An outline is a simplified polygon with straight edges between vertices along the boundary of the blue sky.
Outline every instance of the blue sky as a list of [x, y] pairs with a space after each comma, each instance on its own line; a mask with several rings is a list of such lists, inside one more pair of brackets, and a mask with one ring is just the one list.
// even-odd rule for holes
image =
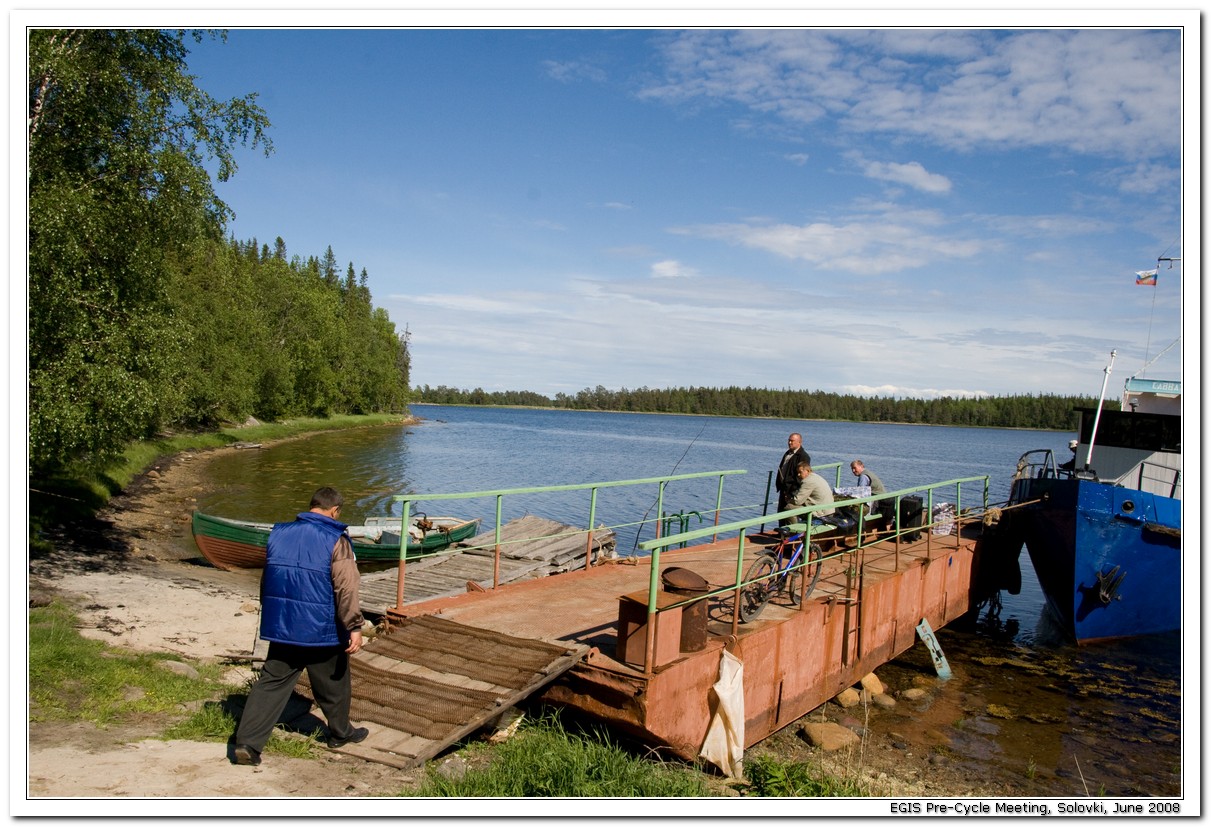
[[[750, 386], [912, 396], [1024, 393], [1098, 393], [1110, 349], [1118, 351], [1111, 391], [1181, 334], [1182, 308], [1197, 313], [1198, 285], [1163, 263], [1157, 288], [1135, 286], [1134, 271], [1154, 268], [1159, 256], [1182, 257], [1183, 118], [1197, 130], [1198, 111], [1183, 111], [1183, 34], [1178, 28], [780, 29], [231, 29], [227, 40], [193, 47], [189, 63], [201, 86], [221, 99], [256, 91], [272, 123], [273, 156], [241, 152], [239, 174], [217, 190], [237, 214], [229, 232], [270, 246], [281, 235], [290, 255], [320, 256], [330, 244], [340, 264], [367, 270], [375, 303], [412, 334], [413, 384], [573, 393], [585, 387]], [[1198, 344], [1196, 327], [1146, 375], [1176, 377]], [[1187, 225], [1196, 244], [1197, 180], [1187, 179]], [[1198, 153], [1197, 132], [1186, 138], [1187, 177]]]

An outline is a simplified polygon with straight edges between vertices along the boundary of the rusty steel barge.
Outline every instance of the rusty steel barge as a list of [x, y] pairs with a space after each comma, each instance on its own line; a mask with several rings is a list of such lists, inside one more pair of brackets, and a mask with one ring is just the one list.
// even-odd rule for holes
[[[437, 625], [461, 632], [440, 669], [434, 664], [399, 664], [367, 647], [365, 657], [375, 661], [381, 681], [396, 672], [428, 677], [442, 686], [433, 699], [469, 684], [484, 690], [496, 680], [474, 674], [476, 666], [497, 667], [510, 661], [510, 644], [550, 646], [551, 665], [535, 668], [527, 688], [549, 702], [576, 708], [628, 734], [690, 761], [698, 757], [720, 706], [715, 687], [726, 651], [743, 665], [742, 746], [754, 744], [806, 714], [907, 649], [976, 606], [982, 517], [988, 510], [988, 477], [949, 481], [874, 497], [840, 501], [855, 518], [848, 527], [813, 526], [814, 577], [788, 581], [800, 591], [783, 590], [755, 613], [745, 610], [745, 591], [762, 580], [750, 571], [753, 562], [779, 540], [776, 531], [762, 530], [782, 517], [812, 525], [816, 506], [721, 524], [723, 479], [734, 472], [714, 472], [720, 483], [715, 525], [646, 541], [635, 556], [605, 559], [594, 553], [593, 530], [584, 529], [586, 555], [575, 571], [487, 588], [468, 582], [466, 592], [412, 602], [405, 600], [408, 562], [400, 560], [396, 605], [387, 606], [388, 640], [413, 628], [418, 642]], [[424, 741], [396, 720], [390, 733], [372, 735], [369, 747], [394, 754], [412, 752], [412, 764], [434, 756], [443, 746], [437, 741]], [[497, 539], [502, 496], [547, 489], [514, 489], [507, 492], [402, 496], [405, 520], [412, 501], [492, 496], [497, 500]], [[495, 712], [519, 699], [522, 691], [496, 686]], [[559, 487], [592, 490], [589, 525], [593, 527], [597, 490], [623, 482]], [[625, 483], [664, 483], [701, 474]], [[427, 696], [419, 684], [407, 686], [413, 697]], [[375, 719], [369, 707], [361, 706], [362, 719]], [[465, 725], [450, 731], [465, 734], [473, 730]]]

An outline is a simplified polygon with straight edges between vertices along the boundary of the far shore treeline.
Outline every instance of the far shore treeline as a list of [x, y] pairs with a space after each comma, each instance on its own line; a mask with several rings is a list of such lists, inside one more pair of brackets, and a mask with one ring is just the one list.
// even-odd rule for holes
[[1046, 395], [1021, 395], [924, 399], [861, 396], [815, 391], [777, 390], [737, 386], [722, 388], [696, 387], [660, 389], [643, 388], [612, 391], [600, 386], [570, 395], [558, 393], [552, 398], [529, 391], [485, 391], [479, 387], [471, 391], [427, 384], [413, 389], [415, 401], [432, 404], [517, 406], [562, 409], [869, 422], [1058, 430], [1068, 430], [1076, 427], [1075, 407], [1096, 407], [1097, 400], [1089, 397]]

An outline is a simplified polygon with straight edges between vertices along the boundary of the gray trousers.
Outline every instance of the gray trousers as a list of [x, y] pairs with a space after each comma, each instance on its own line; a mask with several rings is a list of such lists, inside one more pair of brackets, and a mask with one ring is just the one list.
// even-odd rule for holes
[[237, 729], [235, 743], [261, 751], [269, 740], [272, 730], [285, 708], [300, 676], [306, 670], [315, 700], [326, 718], [330, 735], [337, 738], [347, 737], [353, 729], [349, 719], [351, 700], [351, 684], [348, 657], [343, 646], [321, 647], [307, 647], [271, 642], [265, 663], [258, 681], [251, 690]]

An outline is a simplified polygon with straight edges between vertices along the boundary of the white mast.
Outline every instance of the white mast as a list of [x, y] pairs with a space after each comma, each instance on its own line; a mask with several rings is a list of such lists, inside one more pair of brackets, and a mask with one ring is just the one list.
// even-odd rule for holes
[[1094, 445], [1108, 381], [1117, 352], [1116, 350], [1112, 350], [1110, 356], [1110, 362], [1104, 370], [1104, 377], [1098, 406], [1095, 416], [1091, 435], [1084, 466], [1085, 472], [1089, 471]]

